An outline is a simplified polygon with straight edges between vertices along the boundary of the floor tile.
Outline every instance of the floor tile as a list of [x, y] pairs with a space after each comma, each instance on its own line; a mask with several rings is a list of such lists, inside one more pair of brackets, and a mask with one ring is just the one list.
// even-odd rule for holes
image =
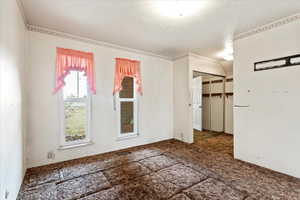
[[98, 161], [94, 161], [96, 162], [84, 163], [80, 163], [73, 165], [74, 164], [67, 165], [63, 168], [60, 171], [62, 180], [66, 180], [78, 177], [84, 175], [96, 172], [101, 170], [104, 168], [102, 162]]
[[63, 199], [65, 200], [77, 198], [85, 196], [87, 194], [93, 193], [110, 187], [111, 186], [101, 171], [97, 173], [91, 174], [63, 182], [57, 185], [58, 195], [59, 199]]
[[149, 149], [145, 149], [134, 151], [127, 155], [128, 158], [134, 161], [137, 161], [150, 157], [159, 155], [163, 152], [156, 148], [147, 148]]
[[280, 198], [274, 198], [262, 196], [250, 196], [248, 197], [244, 200], [273, 200], [277, 199], [280, 200]]
[[183, 193], [179, 193], [181, 194], [176, 195], [169, 200], [192, 200], [184, 194]]
[[125, 182], [126, 182], [137, 177], [145, 175], [150, 173], [151, 171], [139, 163], [138, 162], [135, 162], [127, 164], [114, 168], [103, 171], [108, 180], [113, 184], [119, 184]]
[[57, 195], [57, 188], [55, 183], [49, 183], [47, 184], [40, 185], [33, 187], [29, 188], [24, 191], [18, 196], [18, 200], [58, 200]]
[[192, 185], [202, 181], [206, 179], [208, 177], [207, 176], [203, 174], [181, 164], [177, 164], [168, 168], [166, 168], [157, 172], [157, 174], [163, 178], [165, 180], [164, 181], [172, 183], [178, 186], [183, 189], [184, 188], [186, 188]]
[[128, 158], [125, 156], [113, 156], [108, 158], [95, 160], [87, 162], [84, 162], [80, 163], [80, 162], [73, 164], [75, 163], [66, 164], [60, 171], [62, 179], [62, 180], [66, 180], [82, 176], [88, 174], [93, 173], [98, 171], [117, 167], [128, 163], [133, 162], [133, 160]]
[[135, 180], [137, 182], [144, 186], [149, 193], [157, 194], [156, 195], [156, 196], [162, 199], [166, 199], [169, 198], [180, 191], [181, 190], [181, 186], [163, 179], [164, 178], [160, 176], [155, 173], [149, 175], [143, 176]]
[[140, 163], [141, 163], [147, 167], [154, 171], [158, 171], [159, 170], [173, 165], [177, 163], [177, 161], [169, 157], [164, 155], [160, 155], [160, 156], [151, 157], [140, 161]]
[[30, 187], [42, 184], [59, 181], [60, 179], [59, 171], [56, 169], [45, 169], [43, 170], [37, 171], [29, 173], [25, 176], [27, 176], [24, 183], [28, 186]]
[[118, 192], [116, 188], [117, 187], [114, 187], [109, 189], [103, 190], [101, 191], [85, 197], [79, 200], [119, 200], [119, 197]]
[[149, 187], [142, 182], [137, 181], [135, 182], [131, 182], [127, 184], [122, 184], [117, 186], [120, 200], [158, 200], [162, 199], [158, 195], [152, 188], [153, 187]]
[[205, 200], [209, 199], [210, 200], [220, 200], [224, 199], [229, 200], [243, 200], [247, 195], [247, 194], [234, 189], [217, 180], [210, 178], [206, 180], [184, 191], [185, 194], [193, 199]]

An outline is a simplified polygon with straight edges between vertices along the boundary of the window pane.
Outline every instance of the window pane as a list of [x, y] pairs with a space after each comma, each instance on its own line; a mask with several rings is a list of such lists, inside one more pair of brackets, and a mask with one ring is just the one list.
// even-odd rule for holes
[[66, 76], [64, 82], [65, 80], [65, 86], [63, 88], [63, 93], [64, 99], [77, 97], [78, 96], [77, 93], [77, 72], [75, 71], [71, 71], [70, 74], [69, 74]]
[[86, 137], [86, 125], [87, 115], [86, 102], [83, 97], [82, 99], [78, 99], [78, 101], [66, 101], [64, 102], [65, 116], [65, 141], [67, 142], [85, 139]]
[[134, 132], [134, 103], [132, 102], [120, 102], [121, 110], [121, 134]]
[[72, 71], [65, 78], [65, 87], [63, 88], [64, 106], [64, 126], [65, 130], [64, 133], [65, 141], [68, 142], [86, 139], [87, 117], [88, 112], [87, 107], [87, 80], [84, 72]]
[[134, 96], [134, 79], [130, 77], [125, 77], [122, 82], [122, 86], [123, 90], [121, 91], [120, 92], [120, 98], [133, 98]]
[[77, 86], [79, 86], [78, 90], [79, 92], [78, 97], [87, 97], [87, 92], [88, 90], [87, 85], [88, 87], [87, 82], [87, 77], [85, 76], [85, 72], [78, 72], [79, 85]]
[[65, 77], [65, 85], [63, 89], [64, 97], [64, 99], [71, 98], [82, 97], [86, 97], [87, 95], [87, 77], [86, 77], [84, 72], [72, 71]]

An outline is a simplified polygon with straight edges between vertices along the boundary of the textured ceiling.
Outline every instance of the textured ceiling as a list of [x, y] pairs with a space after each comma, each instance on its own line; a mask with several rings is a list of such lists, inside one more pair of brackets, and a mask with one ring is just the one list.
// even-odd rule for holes
[[217, 54], [227, 46], [232, 45], [233, 35], [239, 33], [247, 31], [256, 27], [293, 14], [300, 12], [300, 0], [178, 0], [186, 3], [197, 4], [195, 12], [190, 15], [183, 12], [183, 16], [169, 16], [163, 11], [170, 11], [170, 7], [161, 8], [161, 4], [166, 3], [172, 3], [177, 0], [50, 0], [22, 0], [27, 20], [29, 24], [34, 25], [106, 42], [122, 46], [151, 52], [157, 54], [170, 57], [176, 57], [184, 54], [188, 52], [192, 52], [212, 58], [218, 58]]

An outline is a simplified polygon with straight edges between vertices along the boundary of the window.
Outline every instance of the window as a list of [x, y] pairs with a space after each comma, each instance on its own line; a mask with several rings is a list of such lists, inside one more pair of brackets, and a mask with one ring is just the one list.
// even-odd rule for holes
[[87, 79], [83, 72], [75, 71], [71, 71], [69, 75], [66, 76], [65, 81], [65, 86], [62, 91], [62, 110], [62, 124], [61, 145], [64, 146], [82, 144], [90, 142], [90, 135], [89, 131], [90, 119], [90, 110], [91, 98], [88, 89]]
[[123, 88], [119, 93], [118, 103], [119, 123], [119, 132], [118, 137], [121, 138], [125, 138], [138, 135], [138, 127], [137, 120], [138, 118], [137, 113], [138, 115], [137, 108], [137, 98], [134, 80], [134, 78], [129, 77], [125, 77], [122, 82], [122, 88]]

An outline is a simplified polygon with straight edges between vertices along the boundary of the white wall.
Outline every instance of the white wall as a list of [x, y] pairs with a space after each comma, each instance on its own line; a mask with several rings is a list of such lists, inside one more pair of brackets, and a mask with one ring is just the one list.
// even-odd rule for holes
[[229, 61], [223, 60], [225, 61], [221, 61], [220, 63], [222, 66], [226, 74], [226, 76], [231, 76], [233, 73], [233, 61]]
[[192, 90], [193, 70], [201, 72], [219, 75], [226, 76], [225, 72], [222, 66], [216, 61], [212, 59], [200, 56], [194, 54], [190, 54], [174, 61], [174, 123], [174, 137], [185, 142], [189, 143], [193, 142], [193, 115], [192, 103]]
[[191, 134], [193, 124], [192, 123], [192, 115], [190, 115], [190, 106], [191, 100], [189, 86], [189, 62], [188, 57], [185, 57], [174, 61], [174, 78], [173, 82], [174, 86], [174, 137], [185, 142], [191, 143], [193, 142], [193, 138]]
[[189, 54], [189, 62], [190, 70], [193, 70], [206, 73], [217, 75], [225, 76], [226, 74], [222, 65], [218, 62], [216, 60], [200, 56], [193, 54]]
[[234, 42], [235, 61], [234, 62], [234, 104], [239, 105], [249, 105], [249, 108], [235, 108], [234, 113], [234, 152], [236, 158], [253, 163], [300, 178], [300, 125], [299, 121], [300, 105], [300, 95], [299, 91], [300, 81], [300, 66], [262, 71], [254, 72], [254, 62], [266, 60], [300, 53], [300, 24], [299, 21], [282, 26], [242, 39], [238, 40]]
[[[105, 47], [98, 46], [64, 38], [33, 32], [29, 32], [30, 39], [29, 43], [30, 49], [28, 77], [28, 142], [28, 163], [30, 167], [82, 157], [134, 146], [155, 142], [162, 140], [173, 138], [173, 67], [172, 62], [157, 58]], [[59, 100], [58, 95], [52, 95], [54, 85], [55, 71], [56, 47], [68, 48], [85, 51], [93, 52], [95, 56], [97, 93], [92, 99], [92, 125], [91, 129], [94, 144], [89, 146], [66, 150], [57, 150], [58, 146], [58, 134], [60, 133], [59, 118]], [[140, 136], [136, 138], [122, 141], [117, 141], [117, 114], [113, 109], [113, 99], [112, 92], [114, 80], [115, 58], [120, 57], [141, 60], [141, 65], [144, 93], [140, 100]], [[48, 151], [53, 151], [56, 155], [55, 160], [48, 160], [46, 157]]]
[[24, 121], [23, 117], [24, 91], [23, 87], [24, 85], [23, 77], [25, 65], [25, 46], [26, 34], [25, 27], [16, 2], [11, 0], [1, 0], [0, 5], [0, 86], [0, 123], [1, 121], [0, 130], [0, 198], [1, 200], [5, 198], [5, 191], [9, 192], [8, 199], [15, 200], [24, 175], [25, 169], [24, 142], [25, 133], [23, 127]]

